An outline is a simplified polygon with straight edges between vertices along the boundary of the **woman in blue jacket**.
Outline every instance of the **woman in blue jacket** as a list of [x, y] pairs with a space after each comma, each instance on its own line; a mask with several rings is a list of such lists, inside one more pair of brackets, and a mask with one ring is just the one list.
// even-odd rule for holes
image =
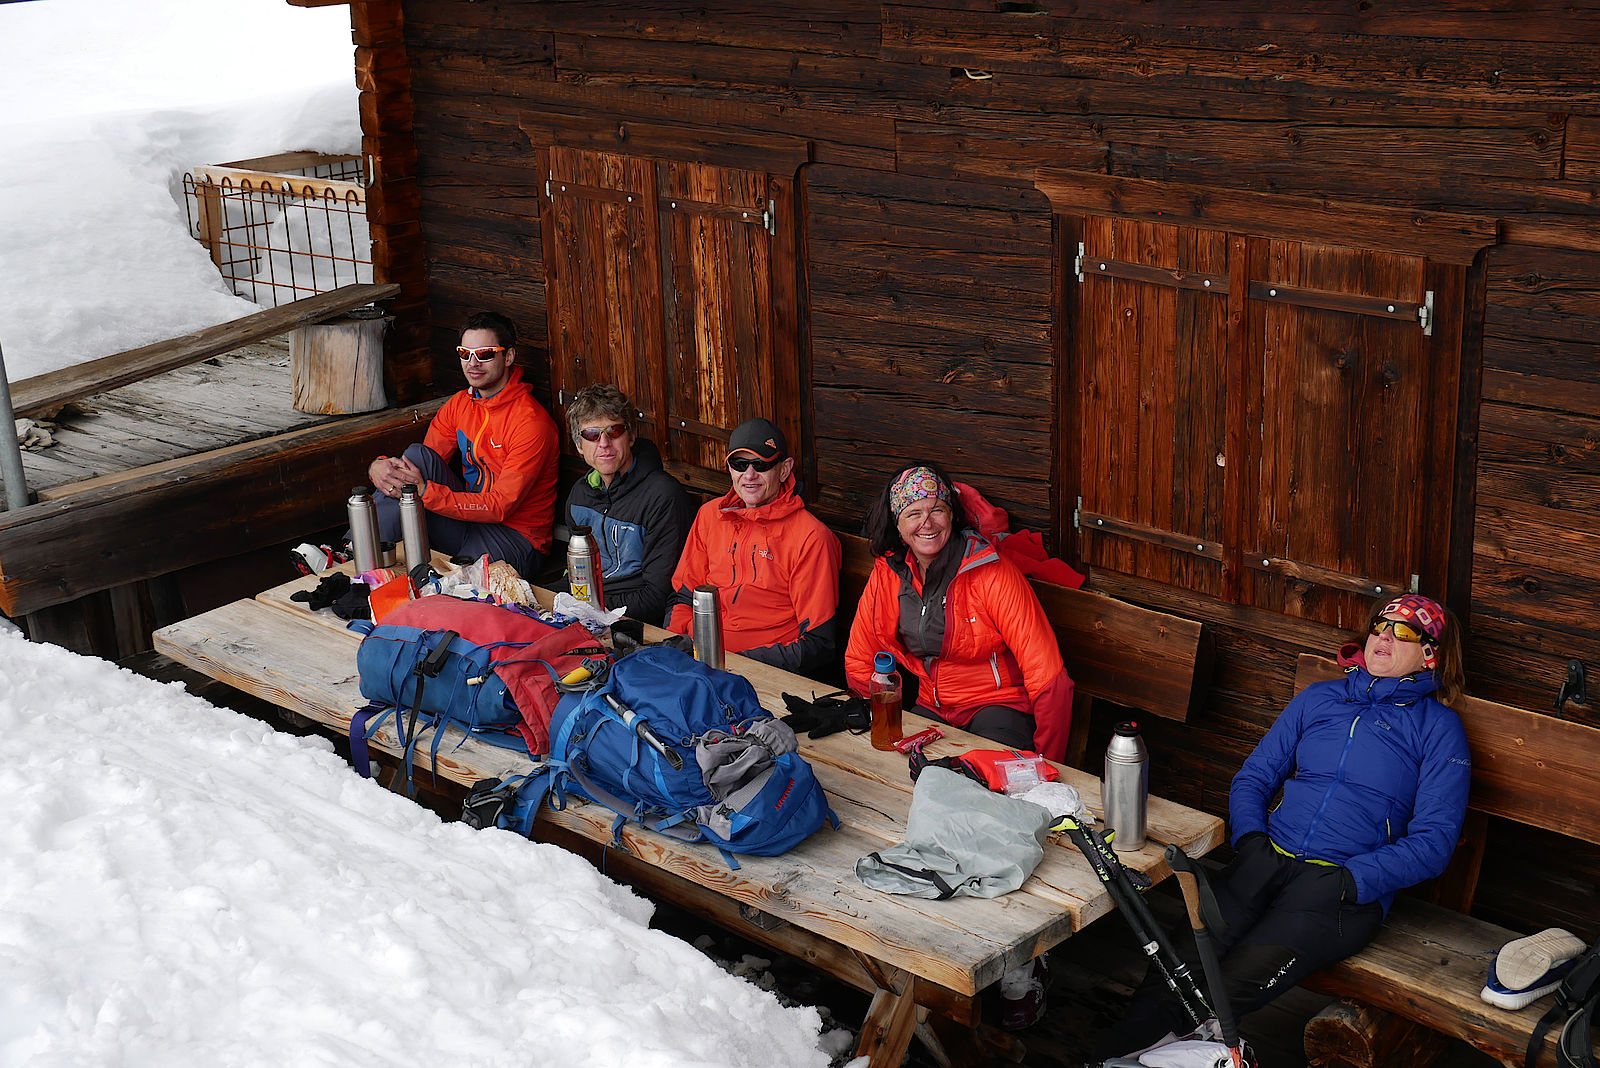
[[[1230, 829], [1237, 857], [1212, 881], [1227, 930], [1213, 932], [1233, 1009], [1241, 1015], [1259, 1008], [1313, 972], [1358, 951], [1377, 933], [1397, 891], [1442, 874], [1455, 847], [1466, 811], [1471, 765], [1465, 731], [1449, 704], [1464, 692], [1459, 624], [1451, 613], [1429, 598], [1409, 593], [1374, 608], [1363, 647], [1352, 643], [1340, 651], [1346, 678], [1312, 684], [1295, 696], [1242, 766], [1230, 791]], [[1147, 975], [1124, 1021], [1097, 1041], [1097, 1054], [1107, 1057], [1131, 1053], [1190, 1026], [1160, 980]]]

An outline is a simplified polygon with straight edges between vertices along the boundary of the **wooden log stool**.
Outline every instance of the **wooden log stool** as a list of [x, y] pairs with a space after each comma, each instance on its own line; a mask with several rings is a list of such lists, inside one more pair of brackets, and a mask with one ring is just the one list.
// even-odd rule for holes
[[313, 414], [348, 414], [377, 410], [388, 406], [383, 383], [383, 340], [389, 319], [375, 309], [359, 309], [333, 319], [298, 327], [291, 333], [290, 342], [294, 409]]
[[1307, 1063], [1315, 1068], [1382, 1068], [1386, 1065], [1404, 1065], [1420, 1068], [1435, 1062], [1447, 1049], [1450, 1041], [1442, 1035], [1402, 1018], [1367, 1005], [1336, 1000], [1326, 1007], [1305, 1026], [1303, 1040]]

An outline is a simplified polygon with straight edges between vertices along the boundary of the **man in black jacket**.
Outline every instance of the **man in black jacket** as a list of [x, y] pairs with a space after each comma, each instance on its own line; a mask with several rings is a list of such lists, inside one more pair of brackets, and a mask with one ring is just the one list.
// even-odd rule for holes
[[566, 515], [569, 526], [589, 526], [600, 549], [606, 608], [626, 607], [627, 616], [660, 626], [665, 620], [672, 575], [694, 516], [694, 505], [680, 484], [663, 470], [659, 451], [651, 441], [636, 437], [635, 411], [625, 394], [611, 384], [596, 384], [581, 389], [567, 406], [567, 419], [575, 444], [591, 470], [574, 484], [567, 501]]

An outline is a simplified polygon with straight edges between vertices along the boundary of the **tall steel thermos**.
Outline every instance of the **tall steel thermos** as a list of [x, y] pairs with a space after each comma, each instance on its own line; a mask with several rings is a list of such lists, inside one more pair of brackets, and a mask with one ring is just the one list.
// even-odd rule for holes
[[399, 504], [400, 519], [406, 569], [409, 573], [422, 565], [431, 564], [431, 555], [428, 537], [425, 513], [415, 485], [407, 484], [402, 489]]
[[592, 536], [590, 527], [583, 525], [574, 525], [570, 530], [567, 551], [567, 566], [570, 592], [575, 599], [586, 602], [600, 611], [605, 611], [602, 568], [598, 546]]
[[1148, 793], [1148, 754], [1135, 721], [1125, 721], [1117, 725], [1106, 752], [1102, 790], [1106, 828], [1115, 833], [1112, 839], [1113, 849], [1120, 851], [1139, 850], [1145, 844], [1147, 829], [1146, 817]]
[[698, 585], [692, 593], [692, 635], [696, 659], [716, 669], [723, 669], [725, 665], [722, 624], [717, 586], [709, 585]]
[[379, 567], [379, 540], [376, 510], [367, 486], [355, 486], [351, 491], [347, 503], [347, 511], [356, 573], [361, 574]]

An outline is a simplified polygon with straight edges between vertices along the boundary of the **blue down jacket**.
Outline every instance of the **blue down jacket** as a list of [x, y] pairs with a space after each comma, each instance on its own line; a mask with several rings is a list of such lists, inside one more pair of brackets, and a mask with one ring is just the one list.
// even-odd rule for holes
[[[1266, 831], [1280, 849], [1301, 858], [1343, 865], [1354, 875], [1359, 902], [1379, 901], [1386, 914], [1397, 891], [1442, 873], [1459, 838], [1468, 797], [1472, 761], [1459, 716], [1432, 696], [1438, 685], [1431, 670], [1399, 678], [1377, 677], [1353, 667], [1344, 679], [1315, 683], [1296, 695], [1241, 767], [1230, 788], [1230, 814], [1234, 842], [1254, 831]], [[1280, 786], [1283, 799], [1268, 810]]]

